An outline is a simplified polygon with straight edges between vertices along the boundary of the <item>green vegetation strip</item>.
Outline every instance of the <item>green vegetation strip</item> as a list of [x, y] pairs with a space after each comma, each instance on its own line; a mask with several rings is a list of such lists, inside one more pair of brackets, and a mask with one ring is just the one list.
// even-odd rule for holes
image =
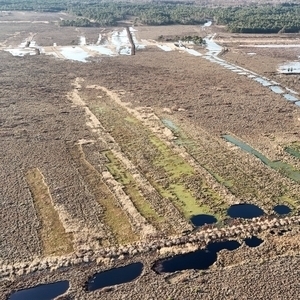
[[[104, 127], [110, 129], [110, 133], [120, 146], [126, 155], [135, 165], [139, 166], [142, 164], [140, 170], [153, 187], [158, 191], [161, 196], [170, 200], [188, 221], [193, 216], [201, 214], [213, 214], [209, 206], [203, 203], [202, 198], [203, 194], [198, 195], [193, 191], [188, 188], [186, 182], [195, 178], [194, 183], [197, 187], [197, 190], [201, 190], [202, 178], [197, 177], [193, 169], [185, 160], [175, 153], [162, 141], [152, 133], [139, 121], [131, 115], [128, 114], [126, 110], [118, 106], [112, 109], [110, 100], [103, 97], [94, 104], [90, 106], [91, 111], [100, 119]], [[208, 188], [205, 186], [202, 192], [208, 193]], [[215, 199], [210, 199], [206, 202], [214, 202]], [[98, 110], [99, 106], [106, 109]], [[109, 101], [109, 106], [104, 101]], [[213, 195], [212, 190], [210, 195]]]
[[40, 235], [43, 249], [43, 256], [56, 255], [63, 255], [69, 253], [73, 251], [73, 244], [72, 242], [73, 238], [72, 234], [66, 233], [63, 225], [61, 221], [57, 212], [53, 206], [51, 195], [48, 187], [44, 180], [42, 173], [36, 168], [35, 168], [28, 171], [26, 175], [26, 180], [29, 186], [34, 201], [34, 205], [41, 223], [39, 230]]
[[111, 151], [107, 151], [103, 153], [105, 154], [109, 161], [106, 166], [115, 179], [124, 186], [124, 192], [128, 195], [135, 206], [140, 213], [152, 224], [158, 229], [163, 229], [163, 223], [167, 223], [164, 217], [160, 217], [156, 212], [148, 201], [140, 194], [139, 189], [136, 182], [130, 173], [126, 170], [122, 164], [115, 156]]
[[[155, 157], [154, 165], [163, 169], [166, 173], [171, 183], [166, 188], [157, 182], [152, 182], [152, 183], [162, 196], [170, 199], [174, 204], [184, 215], [188, 219], [195, 215], [202, 214], [210, 214], [211, 212], [210, 208], [206, 205], [200, 205], [198, 200], [193, 195], [185, 186], [184, 182], [184, 178], [187, 179], [187, 177], [194, 177], [195, 173], [193, 168], [182, 158], [173, 152], [168, 146], [155, 136], [151, 136], [150, 139], [151, 143], [156, 147], [160, 154]], [[201, 179], [198, 182], [198, 184], [202, 184]]]
[[[186, 150], [191, 154], [198, 150], [196, 149], [198, 148], [195, 142], [195, 141], [190, 138], [175, 124], [170, 120], [166, 119], [161, 120], [164, 125], [170, 129], [177, 138], [175, 142], [177, 145], [185, 147]], [[215, 172], [210, 169], [207, 165], [202, 165], [201, 163], [201, 167], [202, 167], [215, 178], [215, 180], [229, 189], [235, 184], [232, 180], [227, 180]], [[195, 160], [199, 163], [199, 162], [196, 158]]]
[[300, 171], [295, 169], [294, 167], [288, 164], [281, 161], [272, 161], [270, 160], [258, 151], [254, 149], [247, 144], [229, 135], [223, 135], [223, 138], [229, 142], [237, 146], [246, 152], [251, 154], [260, 159], [264, 164], [277, 171], [278, 171], [289, 178], [297, 182], [300, 182]]
[[103, 221], [106, 223], [113, 233], [116, 239], [120, 244], [133, 242], [139, 238], [136, 235], [132, 230], [131, 225], [128, 218], [126, 214], [118, 205], [117, 201], [109, 189], [104, 182], [101, 174], [87, 161], [81, 145], [75, 145], [69, 149], [71, 156], [75, 162], [78, 171], [82, 177], [87, 186], [89, 190], [94, 196], [103, 209], [104, 219]]

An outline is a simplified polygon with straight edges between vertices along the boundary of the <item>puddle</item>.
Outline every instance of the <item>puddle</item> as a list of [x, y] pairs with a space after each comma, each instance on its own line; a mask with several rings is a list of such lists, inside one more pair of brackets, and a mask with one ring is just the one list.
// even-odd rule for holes
[[206, 38], [204, 39], [206, 43], [206, 48], [208, 51], [207, 55], [211, 55], [213, 56], [217, 55], [222, 51], [222, 47], [213, 41], [213, 37], [209, 38]]
[[273, 209], [277, 214], [281, 215], [285, 215], [290, 213], [291, 211], [291, 210], [288, 206], [284, 205], [276, 205]]
[[140, 276], [143, 270], [143, 265], [141, 262], [137, 262], [123, 267], [116, 268], [98, 273], [96, 274], [90, 279], [86, 283], [86, 290], [89, 291], [94, 291], [101, 288], [125, 283], [133, 281], [135, 279]]
[[[300, 62], [289, 62], [289, 63], [279, 66], [278, 70], [280, 73], [289, 74], [296, 74], [300, 73]], [[298, 45], [299, 46], [300, 48], [300, 45]]]
[[242, 203], [244, 204], [237, 204], [230, 206], [227, 212], [228, 215], [232, 218], [239, 218], [250, 219], [264, 215], [264, 211], [256, 205], [252, 204]]
[[209, 22], [204, 23], [202, 27], [210, 27], [212, 25], [212, 21], [207, 21]]
[[255, 78], [257, 76], [253, 75], [248, 75], [248, 78]]
[[164, 51], [165, 51], [169, 52], [173, 50], [169, 47], [165, 45], [157, 45], [157, 47], [158, 47]]
[[36, 287], [31, 288], [18, 291], [12, 294], [8, 299], [9, 300], [52, 300], [57, 297], [65, 293], [69, 288], [69, 282], [67, 281], [61, 281], [53, 283], [37, 285]]
[[99, 53], [104, 55], [113, 56], [114, 54], [111, 50], [111, 49], [104, 47], [106, 46], [96, 45], [88, 45], [90, 46], [85, 46], [90, 50], [95, 51]]
[[272, 83], [260, 77], [256, 77], [258, 78], [254, 78], [254, 80], [260, 83], [264, 86], [268, 86], [272, 85]]
[[202, 54], [201, 54], [195, 50], [191, 49], [187, 49], [186, 47], [185, 51], [192, 55], [197, 56], [202, 56]]
[[280, 94], [285, 92], [279, 87], [277, 86], [270, 86], [269, 88], [274, 92]]
[[283, 96], [286, 100], [291, 101], [295, 102], [293, 101], [299, 101], [299, 99], [294, 96], [290, 94], [284, 94]]
[[212, 215], [200, 214], [201, 215], [196, 215], [191, 217], [190, 221], [191, 221], [193, 225], [198, 227], [202, 226], [206, 224], [212, 224], [217, 222], [217, 219], [213, 216]]
[[65, 47], [62, 47], [60, 51], [63, 56], [67, 59], [83, 62], [87, 62], [86, 59], [87, 58], [89, 57], [89, 54], [82, 49], [82, 48], [74, 46], [69, 46]]
[[208, 269], [212, 265], [216, 262], [217, 258], [217, 252], [226, 249], [231, 251], [236, 249], [241, 245], [236, 241], [223, 241], [219, 242], [215, 242], [208, 245], [206, 249], [179, 255], [171, 257], [155, 262], [152, 268], [155, 272], [159, 274], [164, 273], [170, 273], [189, 269], [204, 270]]
[[257, 247], [263, 243], [263, 240], [255, 236], [252, 236], [254, 237], [244, 239], [245, 243], [248, 247]]
[[269, 167], [284, 174], [284, 175], [297, 182], [300, 182], [300, 171], [296, 170], [295, 169], [294, 167], [284, 162], [280, 161], [272, 161], [270, 160], [258, 151], [254, 149], [245, 143], [229, 135], [223, 135], [222, 137], [229, 142], [237, 146], [241, 149], [248, 153], [253, 155], [258, 158], [265, 164]]

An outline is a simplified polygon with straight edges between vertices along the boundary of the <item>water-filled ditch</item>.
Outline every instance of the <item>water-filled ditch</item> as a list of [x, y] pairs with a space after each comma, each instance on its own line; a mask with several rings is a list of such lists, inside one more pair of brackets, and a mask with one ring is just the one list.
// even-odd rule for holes
[[232, 136], [226, 134], [222, 136], [225, 140], [237, 146], [241, 149], [248, 153], [253, 155], [258, 158], [265, 164], [271, 168], [284, 174], [284, 175], [297, 182], [300, 182], [300, 172], [299, 170], [295, 170], [294, 167], [284, 162], [280, 161], [272, 161], [265, 156], [264, 155], [247, 144], [237, 139]]
[[69, 282], [67, 281], [59, 281], [53, 283], [37, 285], [37, 286], [31, 288], [20, 290], [12, 294], [9, 298], [9, 300], [51, 300], [65, 293], [69, 288]]

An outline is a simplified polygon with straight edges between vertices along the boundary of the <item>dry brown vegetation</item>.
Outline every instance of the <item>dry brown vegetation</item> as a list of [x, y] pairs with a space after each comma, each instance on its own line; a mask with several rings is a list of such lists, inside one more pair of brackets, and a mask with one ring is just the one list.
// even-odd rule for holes
[[[233, 203], [247, 202], [257, 204], [270, 216], [275, 203], [288, 204], [296, 215], [299, 208], [299, 183], [265, 165], [257, 158], [226, 142], [221, 135], [227, 132], [244, 141], [273, 161], [278, 160], [288, 163], [296, 170], [300, 170], [300, 160], [285, 152], [284, 148], [294, 142], [300, 142], [299, 108], [250, 79], [234, 73], [204, 59], [179, 51], [165, 52], [152, 45], [132, 56], [102, 57], [92, 63], [71, 62], [41, 55], [37, 56], [14, 57], [1, 50], [0, 133], [0, 178], [2, 185], [0, 207], [1, 224], [0, 231], [0, 300], [13, 289], [48, 281], [69, 278], [73, 288], [69, 293], [70, 299], [139, 299], [141, 294], [154, 299], [266, 299], [272, 290], [273, 299], [291, 299], [299, 290], [297, 283], [299, 256], [299, 233], [297, 217], [281, 220], [265, 217], [250, 224], [238, 221], [232, 226], [222, 227], [227, 221], [226, 209]], [[166, 255], [194, 250], [211, 240], [228, 237], [238, 239], [257, 232], [266, 240], [262, 246], [254, 250], [243, 247], [231, 253], [223, 252], [213, 268], [204, 272], [188, 271], [161, 277], [151, 271], [151, 262]], [[230, 48], [223, 58], [271, 78], [299, 92], [297, 76], [284, 77], [276, 75], [274, 65], [299, 54], [288, 52], [285, 57], [279, 50], [247, 49], [258, 53], [251, 57], [234, 42], [225, 45]], [[36, 39], [40, 45], [56, 42], [71, 44], [66, 39], [78, 40], [82, 32], [91, 40], [96, 38], [100, 30], [57, 28], [55, 24], [38, 24], [16, 23], [12, 29], [0, 23], [0, 43], [18, 43], [31, 32], [37, 32]], [[88, 276], [99, 270], [140, 260], [145, 263], [145, 271], [138, 281], [119, 287], [110, 293], [98, 292], [87, 294], [81, 288]], [[189, 218], [200, 213], [214, 215], [220, 222], [217, 229], [204, 228], [187, 236], [180, 235], [195, 229]], [[138, 39], [155, 39], [164, 28], [142, 27], [137, 34]], [[196, 26], [180, 27], [167, 27], [165, 35], [197, 31]], [[271, 235], [270, 230], [283, 227], [290, 229], [283, 236]], [[257, 288], [252, 287], [255, 280]]]

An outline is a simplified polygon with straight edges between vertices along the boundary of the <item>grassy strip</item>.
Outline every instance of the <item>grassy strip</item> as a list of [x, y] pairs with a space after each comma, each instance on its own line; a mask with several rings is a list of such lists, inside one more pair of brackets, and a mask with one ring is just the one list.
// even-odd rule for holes
[[[141, 122], [131, 115], [129, 115], [122, 107], [117, 107], [113, 110], [102, 100], [106, 99], [102, 97], [100, 101], [90, 106], [91, 111], [100, 119], [105, 128], [110, 128], [110, 133], [121, 147], [124, 152], [138, 167], [141, 164], [148, 164], [141, 169], [144, 175], [154, 188], [159, 192], [162, 197], [169, 199], [188, 220], [193, 216], [200, 214], [211, 214], [210, 205], [206, 205], [201, 201], [202, 195], [196, 198], [194, 191], [190, 191], [186, 186], [186, 179], [191, 179], [197, 176], [194, 171], [193, 167], [177, 154], [176, 154], [162, 141], [147, 129]], [[205, 196], [208, 189], [205, 185], [205, 190], [200, 192]], [[105, 108], [105, 112], [98, 110], [99, 105]], [[199, 184], [203, 185], [201, 177], [198, 179]], [[163, 178], [164, 183], [157, 179], [157, 177]], [[215, 202], [216, 199], [212, 199], [208, 202]], [[213, 195], [213, 191], [209, 194]]]
[[72, 157], [76, 163], [78, 171], [83, 178], [87, 186], [90, 191], [95, 197], [98, 202], [104, 210], [104, 221], [109, 227], [113, 233], [118, 243], [122, 244], [131, 242], [137, 240], [138, 236], [132, 231], [131, 225], [126, 214], [118, 205], [116, 200], [111, 192], [104, 182], [101, 175], [86, 159], [81, 145], [76, 145], [70, 148], [70, 152]]
[[134, 205], [141, 214], [143, 216], [152, 224], [158, 229], [163, 229], [163, 223], [167, 223], [164, 217], [160, 217], [156, 212], [151, 205], [140, 193], [137, 185], [134, 179], [130, 173], [124, 168], [122, 164], [115, 156], [111, 151], [106, 151], [105, 154], [107, 158], [108, 158], [110, 162], [106, 164], [106, 166], [117, 181], [123, 185], [125, 193], [129, 196]]
[[61, 255], [69, 253], [73, 251], [72, 234], [66, 233], [63, 225], [59, 218], [59, 216], [57, 212], [53, 206], [51, 195], [48, 187], [44, 180], [43, 174], [36, 168], [28, 171], [26, 175], [26, 179], [33, 197], [35, 207], [39, 218], [41, 223], [41, 227], [39, 231], [41, 238], [43, 249], [43, 255], [47, 256], [50, 255]]
[[[159, 183], [151, 181], [152, 183], [162, 196], [170, 199], [174, 204], [183, 214], [188, 220], [193, 216], [200, 214], [211, 214], [211, 209], [206, 205], [200, 205], [198, 200], [193, 195], [185, 186], [183, 179], [185, 177], [194, 176], [194, 169], [182, 158], [176, 154], [164, 143], [160, 139], [155, 136], [151, 136], [150, 140], [157, 149], [159, 151], [159, 155], [155, 158], [154, 165], [163, 169], [166, 173], [171, 183], [167, 188], [162, 187]], [[208, 193], [212, 196], [213, 194], [206, 185], [203, 190], [203, 192]], [[199, 179], [199, 184], [203, 185], [202, 181]]]

